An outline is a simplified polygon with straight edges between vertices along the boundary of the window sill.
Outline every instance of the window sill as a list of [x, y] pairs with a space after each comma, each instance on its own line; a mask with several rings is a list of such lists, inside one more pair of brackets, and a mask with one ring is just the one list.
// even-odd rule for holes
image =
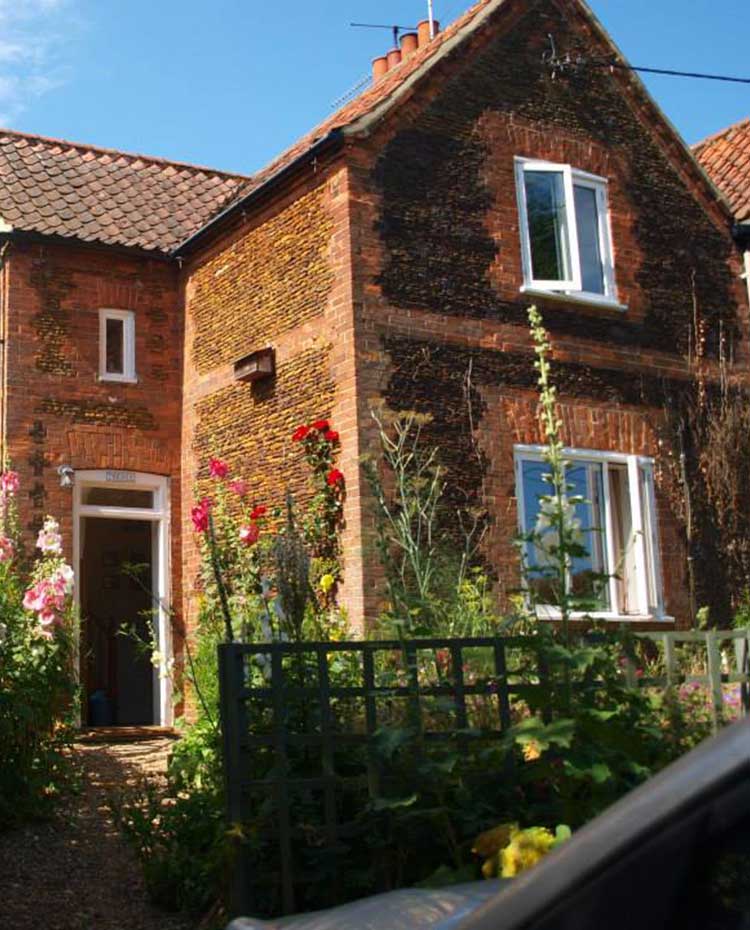
[[[571, 616], [572, 620], [577, 621], [590, 619], [616, 623], [674, 623], [675, 617], [666, 614], [624, 615], [601, 611], [594, 611], [590, 612], [574, 612]], [[561, 617], [559, 611], [541, 606], [536, 606], [537, 617], [541, 620], [559, 621]]]
[[612, 299], [591, 294], [580, 294], [550, 291], [525, 285], [521, 285], [520, 292], [529, 296], [566, 303], [573, 303], [593, 307], [597, 307], [624, 312], [628, 310], [628, 306]]
[[100, 374], [98, 377], [98, 382], [117, 384], [138, 384], [140, 380], [136, 377], [115, 376], [109, 375], [105, 376]]

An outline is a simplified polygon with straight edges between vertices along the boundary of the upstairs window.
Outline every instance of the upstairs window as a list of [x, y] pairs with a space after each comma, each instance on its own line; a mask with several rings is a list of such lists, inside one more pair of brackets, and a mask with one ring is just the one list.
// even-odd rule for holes
[[129, 382], [136, 382], [135, 361], [135, 315], [130, 311], [103, 309], [100, 314], [99, 380]]
[[[587, 553], [571, 559], [567, 592], [592, 603], [592, 616], [608, 618], [663, 618], [663, 610], [655, 511], [652, 461], [638, 456], [566, 450], [568, 495], [575, 500], [571, 517], [578, 531], [578, 540]], [[556, 531], [546, 521], [542, 498], [552, 493], [552, 487], [543, 477], [550, 472], [540, 447], [518, 446], [515, 451], [520, 532], [539, 534], [538, 543], [527, 541], [525, 553], [528, 580], [541, 615], [554, 617], [554, 564], [544, 545], [545, 537], [549, 537], [551, 547], [556, 543]]]
[[525, 289], [544, 291], [580, 297], [602, 302], [616, 303], [606, 180], [575, 169], [570, 166], [516, 158], [516, 173]]

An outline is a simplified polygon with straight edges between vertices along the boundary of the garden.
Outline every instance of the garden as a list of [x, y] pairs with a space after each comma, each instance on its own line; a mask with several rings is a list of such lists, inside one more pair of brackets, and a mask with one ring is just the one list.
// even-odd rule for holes
[[[546, 488], [534, 528], [517, 539], [523, 584], [502, 616], [495, 606], [492, 569], [480, 555], [487, 513], [446, 504], [446, 478], [438, 450], [426, 441], [426, 417], [412, 411], [373, 410], [380, 451], [363, 463], [374, 505], [386, 603], [363, 637], [353, 635], [336, 595], [342, 578], [341, 530], [347, 478], [337, 466], [341, 438], [327, 418], [300, 425], [290, 437], [309, 470], [310, 493], [276, 508], [254, 498], [252, 483], [218, 459], [211, 460], [191, 519], [202, 549], [200, 612], [196, 632], [186, 645], [182, 680], [194, 713], [172, 752], [166, 784], [148, 783], [112, 798], [116, 821], [140, 859], [150, 897], [162, 908], [206, 916], [204, 926], [221, 926], [232, 913], [271, 916], [325, 907], [401, 886], [433, 887], [474, 879], [517, 875], [638, 784], [747, 709], [747, 610], [739, 611], [736, 631], [640, 635], [592, 620], [583, 630], [577, 618], [593, 610], [607, 577], [591, 574], [584, 589], [570, 585], [572, 561], [584, 557], [592, 528], [581, 527], [582, 498], [569, 486], [546, 335], [538, 312], [529, 313], [539, 385], [540, 424], [545, 439]], [[77, 700], [75, 673], [76, 624], [70, 602], [72, 571], [62, 560], [58, 526], [48, 517], [33, 555], [22, 551], [13, 502], [18, 478], [6, 470], [0, 488], [0, 828], [48, 811], [70, 780], [68, 749]], [[537, 603], [555, 604], [559, 622], [540, 621]]]

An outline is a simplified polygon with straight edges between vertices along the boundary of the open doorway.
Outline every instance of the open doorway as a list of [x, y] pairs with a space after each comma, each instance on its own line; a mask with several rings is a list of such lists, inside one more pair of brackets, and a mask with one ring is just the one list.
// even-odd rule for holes
[[74, 560], [77, 568], [76, 597], [81, 616], [80, 667], [83, 696], [83, 722], [93, 726], [169, 725], [172, 721], [170, 668], [171, 646], [169, 615], [168, 483], [166, 478], [123, 471], [87, 471], [75, 473]]
[[89, 723], [109, 725], [145, 725], [154, 723], [153, 672], [150, 650], [147, 645], [152, 640], [153, 541], [153, 524], [143, 521], [81, 518], [80, 602], [82, 622], [81, 633], [81, 660]]

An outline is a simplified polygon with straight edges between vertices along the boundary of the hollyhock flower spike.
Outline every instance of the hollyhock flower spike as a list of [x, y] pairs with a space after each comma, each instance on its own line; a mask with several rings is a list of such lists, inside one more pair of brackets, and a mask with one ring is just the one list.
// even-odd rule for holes
[[251, 512], [250, 516], [250, 520], [253, 521], [263, 517], [267, 512], [267, 507], [264, 505], [256, 505]]
[[191, 517], [195, 530], [200, 533], [207, 533], [209, 526], [209, 518], [211, 507], [211, 502], [209, 498], [204, 498], [195, 506], [191, 509]]
[[210, 477], [222, 480], [228, 476], [229, 472], [229, 468], [226, 463], [216, 458], [212, 458], [209, 463], [209, 473]]
[[324, 438], [328, 443], [334, 444], [339, 441], [339, 435], [338, 431], [329, 429], [324, 434]]
[[0, 535], [0, 563], [5, 562], [9, 562], [12, 560], [14, 553], [14, 549], [12, 541], [4, 535]]
[[4, 496], [12, 496], [17, 493], [20, 486], [20, 481], [18, 473], [11, 471], [7, 471], [0, 475], [0, 493]]
[[339, 487], [343, 486], [344, 480], [344, 475], [339, 469], [333, 468], [328, 474], [326, 480], [328, 485], [332, 487]]
[[240, 540], [244, 545], [249, 546], [254, 545], [258, 540], [260, 533], [259, 527], [254, 523], [250, 523], [249, 525], [241, 527], [239, 531], [239, 536]]
[[47, 516], [43, 526], [38, 535], [36, 545], [45, 555], [60, 555], [62, 552], [62, 538], [59, 531], [59, 525], [53, 517]]
[[304, 440], [308, 435], [310, 431], [309, 427], [305, 425], [299, 425], [292, 435], [292, 440], [296, 442], [300, 442]]

